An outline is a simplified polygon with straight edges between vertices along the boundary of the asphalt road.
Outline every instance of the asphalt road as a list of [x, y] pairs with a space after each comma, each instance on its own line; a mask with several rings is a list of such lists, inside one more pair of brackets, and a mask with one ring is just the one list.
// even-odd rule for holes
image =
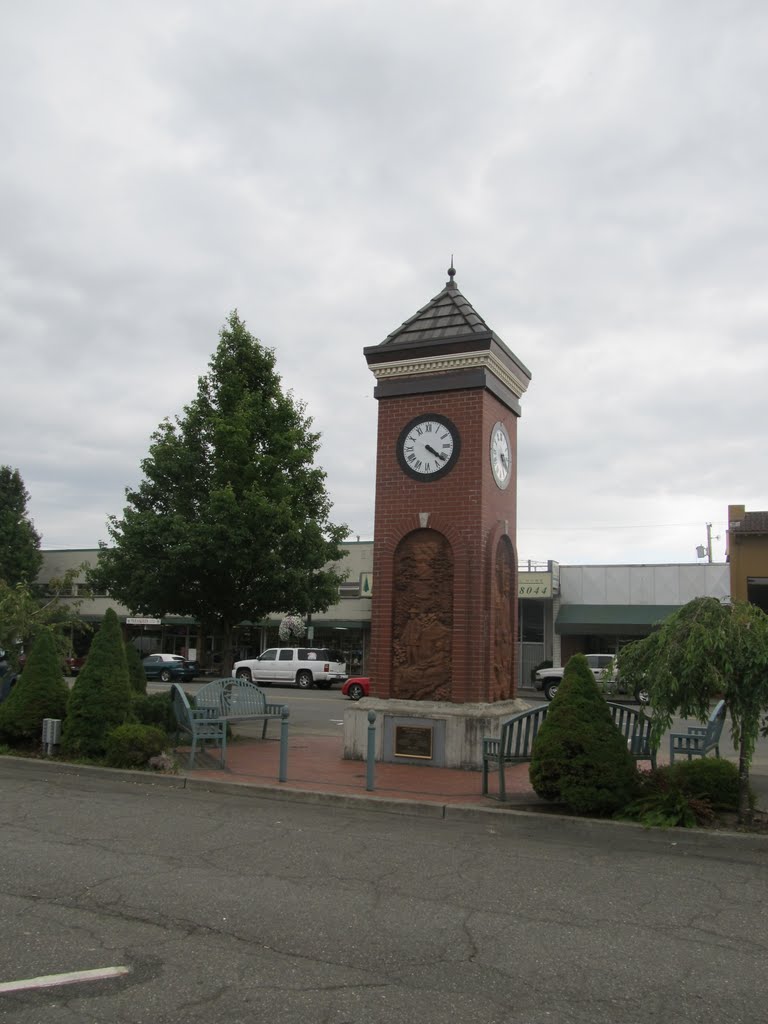
[[60, 775], [44, 764], [24, 765], [0, 758], [2, 837], [0, 982], [110, 967], [129, 968], [126, 977], [0, 995], [0, 1022], [18, 1024], [307, 1024], [465, 1024], [660, 1024], [711, 1021], [720, 1024], [763, 1024], [768, 1004], [767, 846], [751, 839], [650, 832], [631, 826], [562, 821], [495, 811], [464, 820], [413, 817], [192, 788], [120, 781], [101, 774]]

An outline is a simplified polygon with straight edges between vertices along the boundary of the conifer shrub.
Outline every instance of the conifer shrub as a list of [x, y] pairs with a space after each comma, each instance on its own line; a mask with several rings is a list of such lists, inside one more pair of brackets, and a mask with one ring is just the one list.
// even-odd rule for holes
[[124, 645], [117, 616], [113, 609], [108, 609], [99, 630], [94, 637], [87, 660], [76, 679], [68, 702], [67, 717], [62, 730], [62, 752], [68, 756], [100, 758], [105, 754], [108, 733], [131, 717], [131, 693]]
[[121, 768], [142, 768], [148, 765], [150, 759], [160, 755], [167, 744], [167, 737], [162, 730], [150, 725], [128, 723], [113, 729], [106, 738], [106, 761], [109, 766]]
[[631, 801], [637, 791], [639, 776], [633, 759], [629, 753], [625, 739], [613, 723], [609, 709], [600, 692], [584, 655], [576, 654], [568, 662], [560, 685], [534, 743], [529, 773], [534, 790], [543, 799], [561, 803], [578, 814], [611, 815]]
[[130, 688], [133, 693], [142, 694], [146, 694], [147, 690], [147, 680], [140, 653], [134, 645], [130, 642], [125, 644], [126, 659], [128, 671]]
[[30, 747], [41, 743], [42, 723], [44, 718], [64, 719], [67, 707], [68, 691], [63, 675], [60, 657], [50, 630], [43, 628], [36, 638], [31, 648], [23, 670], [6, 700], [0, 707], [0, 740], [12, 745]]
[[170, 735], [176, 731], [176, 723], [170, 690], [151, 694], [133, 694], [132, 701], [132, 708], [133, 716], [138, 723], [145, 725], [153, 725]]

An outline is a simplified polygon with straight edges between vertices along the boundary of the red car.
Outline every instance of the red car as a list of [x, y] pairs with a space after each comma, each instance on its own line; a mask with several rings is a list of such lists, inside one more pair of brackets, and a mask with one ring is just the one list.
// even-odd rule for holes
[[369, 695], [370, 682], [368, 677], [350, 677], [343, 685], [341, 691], [342, 695], [347, 696], [352, 700], [358, 700]]

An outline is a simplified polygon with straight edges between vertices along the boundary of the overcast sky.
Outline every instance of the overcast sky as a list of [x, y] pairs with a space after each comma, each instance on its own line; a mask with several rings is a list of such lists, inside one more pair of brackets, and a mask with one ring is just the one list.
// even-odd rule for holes
[[106, 517], [122, 512], [125, 487], [136, 485], [152, 431], [192, 399], [228, 312], [236, 307], [254, 335], [275, 351], [284, 386], [305, 402], [323, 439], [320, 455], [337, 520], [362, 539], [372, 538], [376, 404], [362, 348], [379, 342], [443, 288], [452, 253], [462, 294], [533, 373], [519, 426], [519, 558], [567, 563], [693, 562], [711, 521], [714, 560], [722, 560], [728, 503], [768, 510], [768, 286], [768, 5], [762, 0], [561, 0], [408, 0], [218, 0], [135, 0], [129, 6], [109, 0], [0, 0], [0, 376], [0, 462], [20, 469], [44, 548], [93, 547], [106, 537]]

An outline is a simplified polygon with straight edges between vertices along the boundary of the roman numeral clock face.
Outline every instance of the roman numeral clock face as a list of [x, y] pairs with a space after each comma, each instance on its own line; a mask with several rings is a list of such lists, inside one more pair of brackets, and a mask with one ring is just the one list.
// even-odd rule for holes
[[511, 479], [511, 445], [509, 435], [503, 423], [497, 422], [492, 429], [490, 440], [490, 462], [494, 480], [498, 487], [503, 490], [507, 488]]
[[451, 470], [457, 461], [460, 449], [460, 437], [457, 429], [451, 421], [439, 414], [427, 413], [414, 418], [404, 427], [399, 436], [397, 444], [397, 456], [403, 470], [413, 478], [425, 482], [437, 479]]

